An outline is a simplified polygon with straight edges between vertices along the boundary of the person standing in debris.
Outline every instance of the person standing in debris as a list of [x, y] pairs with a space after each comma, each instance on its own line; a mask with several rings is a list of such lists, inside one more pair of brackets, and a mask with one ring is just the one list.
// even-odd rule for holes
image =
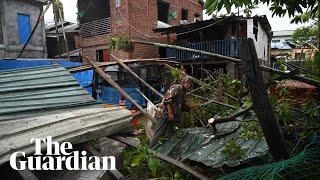
[[174, 124], [178, 124], [182, 122], [181, 117], [182, 110], [183, 111], [187, 111], [188, 109], [185, 102], [186, 96], [186, 91], [191, 88], [192, 84], [192, 79], [190, 76], [186, 76], [182, 81], [181, 84], [175, 84], [170, 87], [164, 96], [162, 102], [158, 108], [157, 120], [156, 125], [156, 129], [153, 137], [150, 143], [150, 147], [153, 147], [157, 142], [162, 135], [164, 135], [169, 136], [170, 134], [173, 130], [173, 126]]

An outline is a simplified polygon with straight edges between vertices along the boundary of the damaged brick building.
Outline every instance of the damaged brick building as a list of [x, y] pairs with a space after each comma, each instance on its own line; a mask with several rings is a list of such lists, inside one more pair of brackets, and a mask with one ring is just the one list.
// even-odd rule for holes
[[[191, 23], [202, 19], [204, 1], [184, 0], [137, 0], [133, 1], [125, 0], [106, 1], [98, 0], [78, 0], [78, 11], [81, 30], [81, 45], [84, 64], [87, 63], [91, 60], [98, 61], [110, 61], [110, 51], [108, 48], [108, 44], [111, 38], [118, 35], [130, 37], [134, 39], [140, 39], [167, 43], [176, 39], [176, 36], [166, 36], [159, 33], [154, 33], [153, 29], [161, 27], [167, 27]], [[123, 59], [146, 58], [152, 58], [159, 57], [159, 48], [140, 44], [134, 44], [133, 50], [129, 52], [118, 50], [111, 51], [113, 55]]]

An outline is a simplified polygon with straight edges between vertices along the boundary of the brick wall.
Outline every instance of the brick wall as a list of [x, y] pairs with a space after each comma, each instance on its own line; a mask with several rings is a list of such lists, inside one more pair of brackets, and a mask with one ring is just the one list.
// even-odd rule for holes
[[[161, 42], [167, 43], [170, 38], [170, 41], [175, 41], [176, 37], [171, 35], [169, 39], [167, 36], [153, 33], [153, 29], [157, 27], [158, 16], [157, 5], [157, 0], [122, 0], [119, 8], [115, 8], [115, 1], [110, 1], [110, 12], [111, 18], [112, 34], [101, 36], [97, 36], [90, 38], [82, 38], [82, 45], [84, 59], [91, 59], [95, 61], [96, 57], [95, 53], [98, 48], [107, 48], [108, 38], [117, 35], [124, 35], [129, 36], [134, 39]], [[181, 17], [181, 9], [184, 8], [188, 10], [188, 18], [189, 22], [193, 22], [195, 12], [202, 16], [203, 6], [192, 0], [163, 0], [170, 3], [170, 11], [177, 11], [177, 18], [169, 22], [172, 25], [179, 25]], [[134, 48], [133, 52], [114, 51], [111, 53], [117, 57], [125, 59], [146, 58], [150, 58], [159, 57], [159, 50], [157, 47], [139, 44], [134, 44]]]

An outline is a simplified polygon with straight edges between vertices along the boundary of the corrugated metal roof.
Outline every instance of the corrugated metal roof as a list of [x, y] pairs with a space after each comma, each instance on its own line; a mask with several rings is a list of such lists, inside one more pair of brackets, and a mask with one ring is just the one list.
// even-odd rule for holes
[[[178, 159], [183, 160], [187, 159], [205, 164], [206, 165], [215, 168], [225, 165], [232, 166], [230, 167], [236, 166], [251, 159], [259, 156], [264, 155], [268, 152], [268, 147], [265, 138], [257, 139], [251, 139], [237, 138], [240, 134], [243, 129], [240, 122], [234, 121], [236, 122], [229, 122], [216, 125], [218, 134], [213, 135], [212, 129], [204, 128], [195, 128], [183, 129], [175, 136], [168, 141], [164, 142], [159, 148], [160, 152], [175, 158]], [[245, 154], [241, 159], [237, 159], [233, 160], [227, 158], [222, 152], [225, 148], [228, 142], [233, 139], [234, 139], [239, 146], [244, 150]]]
[[45, 138], [52, 135], [53, 140], [61, 142], [68, 141], [74, 143], [79, 143], [94, 139], [102, 136], [106, 136], [128, 131], [132, 117], [130, 111], [118, 107], [102, 108], [101, 103], [95, 101], [85, 90], [80, 87], [78, 83], [67, 70], [58, 65], [51, 65], [32, 68], [19, 69], [6, 71], [0, 71], [0, 164], [8, 161], [11, 154], [18, 151], [26, 152], [28, 154], [34, 152], [34, 144], [29, 143], [31, 138]]
[[71, 107], [84, 105], [97, 104], [97, 103], [88, 93], [88, 92], [81, 88], [78, 83], [71, 75], [68, 71], [58, 65], [53, 65], [49, 66], [44, 66], [33, 68], [29, 68], [5, 71], [0, 71], [0, 120], [2, 120], [3, 115], [28, 111], [31, 111]]
[[292, 35], [294, 31], [295, 30], [283, 30], [279, 31], [273, 31], [273, 37], [286, 36], [292, 36]]

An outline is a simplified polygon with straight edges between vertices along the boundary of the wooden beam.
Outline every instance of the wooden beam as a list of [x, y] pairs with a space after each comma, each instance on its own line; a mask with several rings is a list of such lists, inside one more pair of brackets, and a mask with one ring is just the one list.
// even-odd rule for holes
[[144, 80], [137, 75], [134, 71], [121, 60], [112, 55], [110, 56], [116, 60], [114, 61], [117, 61], [120, 66], [121, 66], [137, 79], [147, 87], [153, 92], [159, 96], [159, 97], [163, 98], [164, 96], [149, 84]]
[[[154, 58], [150, 59], [140, 59], [124, 60], [121, 62], [126, 63], [158, 63], [160, 64], [165, 63], [176, 64], [180, 64], [180, 63], [175, 61], [171, 61], [169, 60], [173, 58]], [[88, 70], [93, 69], [93, 66], [90, 64], [86, 65], [80, 66], [77, 67], [67, 68], [68, 69], [70, 73], [76, 73], [76, 72]], [[100, 67], [104, 67], [118, 65], [118, 62], [100, 62], [102, 63], [98, 63], [99, 68]]]
[[95, 71], [107, 82], [113, 87], [117, 90], [118, 90], [121, 95], [122, 95], [133, 104], [146, 116], [151, 119], [155, 119], [149, 115], [146, 110], [142, 107], [128, 94], [115, 82], [112, 79], [109, 75], [105, 73], [102, 69], [98, 67], [97, 63], [93, 62], [91, 62], [92, 66], [93, 66]]
[[[151, 149], [148, 149], [149, 153], [150, 152], [160, 159], [165, 161], [173, 165], [178, 167], [183, 170], [191, 174], [195, 177], [202, 180], [207, 180], [211, 179], [202, 173], [196, 170], [195, 170], [179, 161], [161, 153], [155, 151]], [[118, 141], [133, 147], [137, 148], [137, 146], [129, 141], [125, 138], [120, 136], [113, 136], [115, 137], [110, 137]]]
[[227, 60], [230, 62], [237, 63], [241, 63], [241, 60], [236, 58], [225, 56], [218, 54], [210, 52], [208, 52], [200, 50], [189, 48], [173, 45], [159, 43], [151, 42], [136, 40], [131, 40], [131, 42], [136, 43], [151, 45], [156, 46], [170, 48], [186, 51], [193, 52], [199, 54], [206, 55], [212, 57], [214, 57]]
[[[136, 40], [131, 40], [131, 42], [136, 43], [151, 45], [161, 47], [171, 48], [180, 50], [192, 52], [200, 54], [205, 55], [212, 57], [220, 58], [219, 61], [227, 60], [228, 61], [234, 63], [241, 63], [241, 60], [239, 59], [221, 55], [210, 52], [200, 50], [173, 45], [164, 44], [160, 43], [151, 42]], [[320, 81], [302, 76], [297, 75], [292, 78], [292, 79], [307, 83], [313, 85], [317, 87], [320, 87]], [[259, 68], [264, 71], [275, 74], [284, 75], [287, 73], [267, 66], [260, 65]], [[241, 50], [242, 49], [242, 46], [238, 46], [241, 47], [241, 48], [238, 49]]]
[[263, 78], [261, 70], [259, 67], [259, 63], [255, 48], [254, 43], [252, 39], [244, 39], [240, 41], [240, 56], [242, 60], [242, 64], [244, 69], [246, 80], [252, 99], [253, 105], [254, 110], [258, 118], [263, 132], [270, 150], [271, 155], [277, 160], [280, 160], [289, 158], [288, 150], [279, 124], [274, 113], [267, 91]]

